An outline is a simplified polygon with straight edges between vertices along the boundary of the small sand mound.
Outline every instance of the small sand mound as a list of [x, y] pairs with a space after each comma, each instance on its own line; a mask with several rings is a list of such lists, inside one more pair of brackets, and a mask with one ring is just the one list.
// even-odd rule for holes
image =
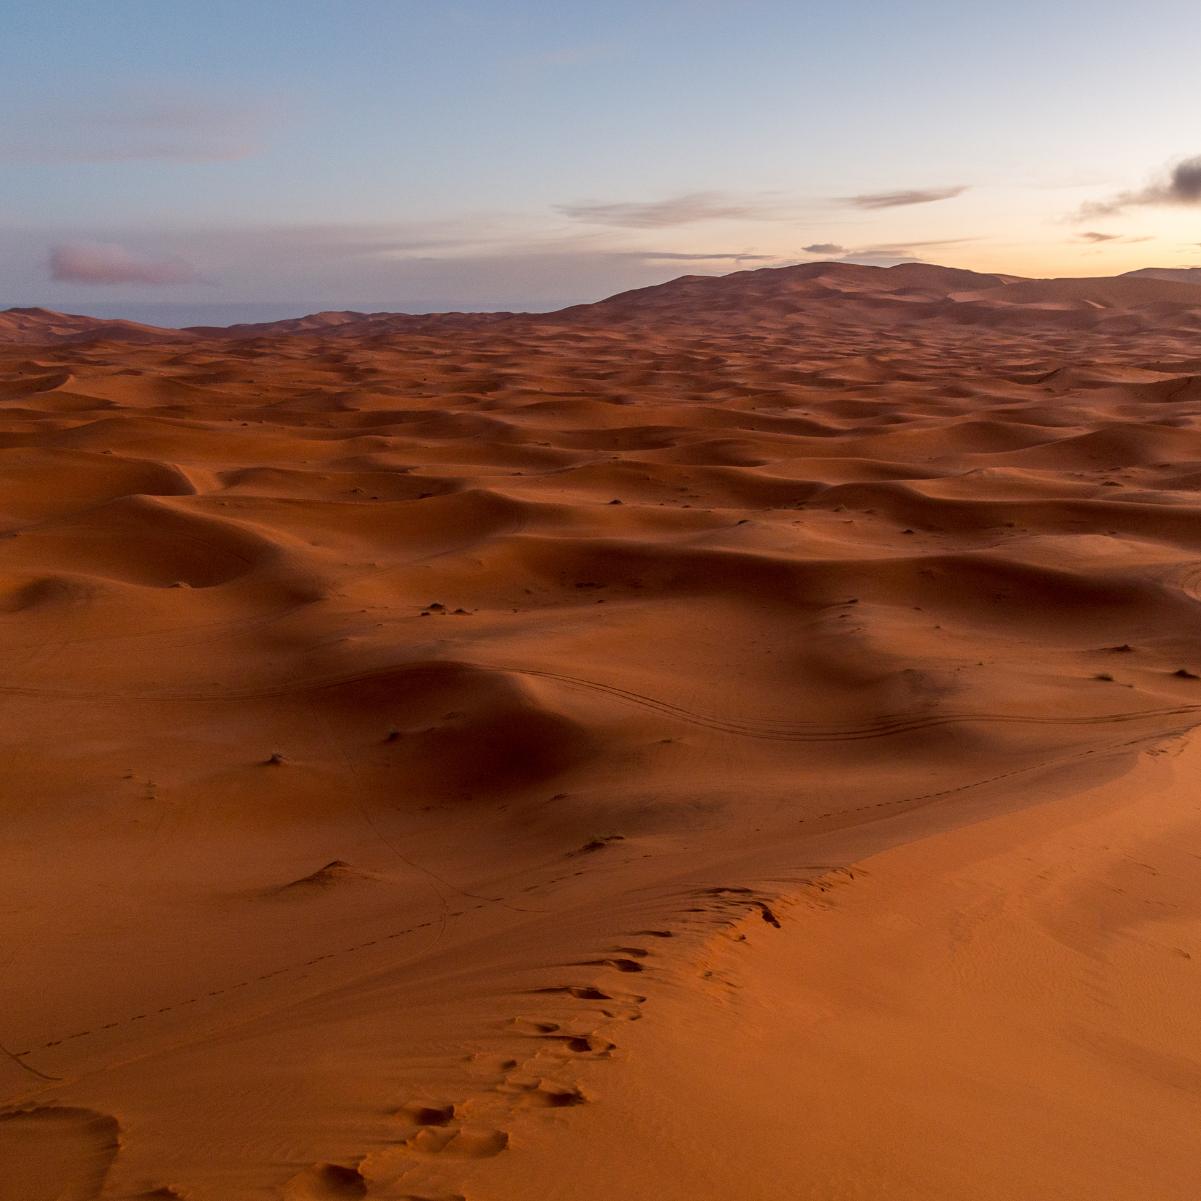
[[375, 874], [363, 871], [342, 860], [334, 860], [309, 875], [282, 886], [275, 891], [279, 893], [286, 893], [292, 890], [325, 889], [378, 878]]
[[284, 1197], [289, 1201], [348, 1201], [366, 1196], [368, 1188], [363, 1177], [357, 1169], [329, 1163], [318, 1163], [294, 1176], [284, 1187]]
[[527, 787], [546, 781], [585, 761], [595, 750], [590, 732], [575, 721], [550, 709], [520, 676], [460, 662], [420, 663], [312, 691], [312, 700], [342, 737], [358, 739], [364, 729], [397, 731], [396, 739], [388, 735], [386, 745], [396, 748], [390, 763], [412, 789], [440, 795], [485, 794]]

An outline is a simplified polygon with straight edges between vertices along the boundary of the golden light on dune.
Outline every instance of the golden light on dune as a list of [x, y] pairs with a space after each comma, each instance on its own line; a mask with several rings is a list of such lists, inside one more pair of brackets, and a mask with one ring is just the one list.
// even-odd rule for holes
[[4, 638], [5, 997], [0, 1198], [654, 1198], [1185, 1198], [1196, 1190], [1201, 933], [1195, 902], [1198, 528], [1201, 287], [1175, 276], [1033, 280], [921, 265], [826, 265], [690, 278], [545, 315], [324, 314], [252, 328], [174, 331], [27, 308], [0, 314], [0, 624]]

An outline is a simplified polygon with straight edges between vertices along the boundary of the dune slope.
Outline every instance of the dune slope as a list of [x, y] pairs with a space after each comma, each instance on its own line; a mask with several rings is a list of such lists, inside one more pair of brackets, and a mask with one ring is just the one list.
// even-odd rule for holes
[[674, 284], [547, 317], [462, 316], [358, 333], [354, 319], [268, 336], [10, 344], [0, 355], [0, 580], [4, 982], [0, 1198], [667, 1198], [1182, 1198], [1195, 1195], [1201, 1076], [1192, 1015], [1201, 996], [1194, 729], [1201, 720], [1201, 394], [1191, 285], [1159, 280], [1029, 281], [959, 272], [821, 266]]

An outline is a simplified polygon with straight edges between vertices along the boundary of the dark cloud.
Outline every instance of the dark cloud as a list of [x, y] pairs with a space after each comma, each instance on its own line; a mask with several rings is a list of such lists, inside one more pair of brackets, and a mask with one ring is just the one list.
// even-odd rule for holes
[[660, 228], [717, 219], [764, 219], [775, 212], [767, 206], [735, 201], [722, 192], [698, 192], [656, 202], [625, 202], [607, 203], [588, 201], [554, 206], [556, 210], [571, 219], [587, 223], [632, 228]]
[[824, 255], [831, 255], [846, 253], [846, 248], [836, 244], [815, 244], [801, 248], [806, 253]]
[[1148, 190], [1149, 199], [1144, 199], [1144, 203], [1165, 203], [1191, 205], [1201, 204], [1201, 156], [1196, 156], [1179, 163], [1173, 168], [1167, 181]]
[[882, 209], [929, 203], [956, 197], [967, 190], [967, 185], [930, 189], [867, 194], [844, 198], [844, 203], [863, 209]]
[[50, 276], [57, 281], [102, 285], [137, 283], [156, 285], [173, 285], [200, 282], [196, 271], [182, 259], [149, 260], [137, 258], [120, 245], [88, 243], [52, 248], [50, 256]]
[[1107, 234], [1100, 232], [1092, 231], [1084, 232], [1079, 235], [1082, 239], [1092, 243], [1102, 243], [1120, 239], [1121, 235], [1113, 234]]
[[1130, 207], [1149, 206], [1201, 206], [1201, 154], [1179, 162], [1162, 178], [1139, 190], [1120, 193], [1110, 199], [1083, 204], [1077, 214], [1076, 220], [1113, 216]]

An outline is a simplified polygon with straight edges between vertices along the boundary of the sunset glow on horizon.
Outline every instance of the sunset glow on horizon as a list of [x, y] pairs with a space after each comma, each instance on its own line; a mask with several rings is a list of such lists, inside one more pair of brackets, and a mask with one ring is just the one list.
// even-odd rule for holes
[[1172, 182], [1200, 153], [1191, 73], [1169, 69], [1165, 47], [1201, 40], [1201, 10], [1178, 0], [1155, 0], [1131, 24], [1127, 5], [1021, 2], [991, 12], [928, 0], [909, 6], [861, 0], [838, 7], [764, 0], [565, 6], [546, 3], [360, 3], [336, 10], [309, 1], [159, 5], [139, 0], [106, 9], [71, 0], [7, 5], [0, 86], [11, 119], [0, 139], [0, 303], [100, 313], [161, 307], [235, 315], [235, 308], [547, 309], [677, 277], [826, 259], [883, 265], [914, 260], [1019, 276], [1112, 275], [1141, 267], [1201, 266], [1201, 196]]

